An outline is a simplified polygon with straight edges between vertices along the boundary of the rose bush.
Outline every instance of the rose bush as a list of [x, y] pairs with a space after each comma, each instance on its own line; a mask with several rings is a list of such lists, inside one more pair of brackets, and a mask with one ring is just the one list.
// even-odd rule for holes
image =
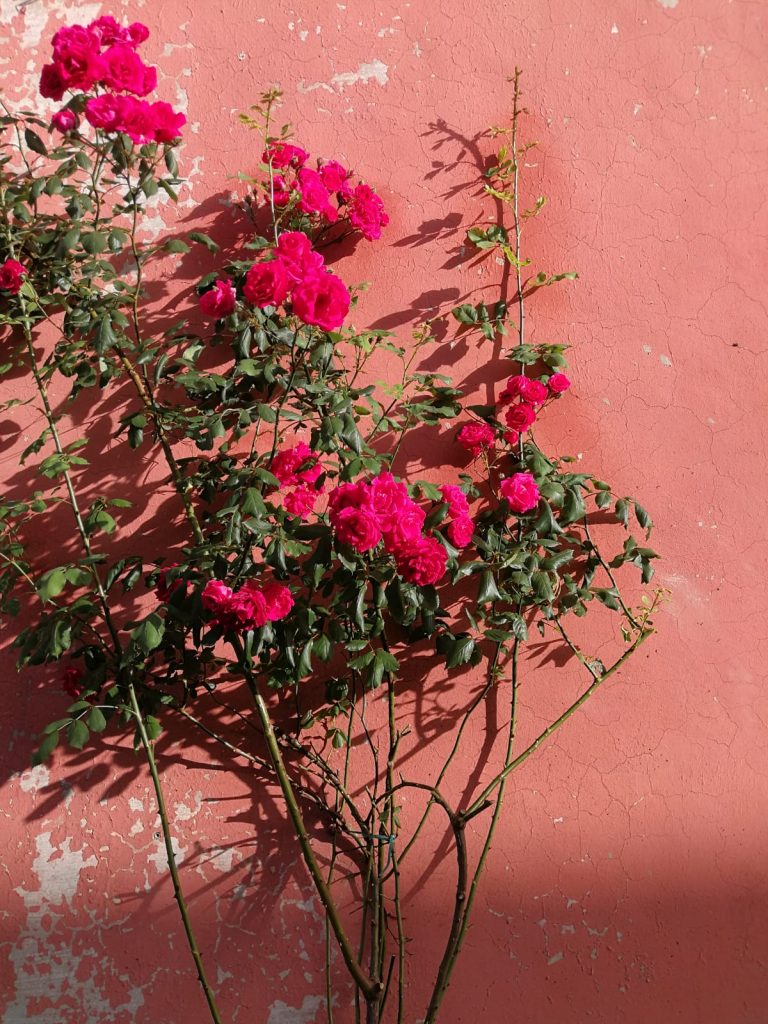
[[[151, 774], [181, 918], [212, 1020], [222, 1019], [184, 900], [153, 744], [160, 731], [182, 720], [272, 774], [336, 944], [355, 987], [357, 1021], [413, 1020], [405, 992], [407, 917], [398, 875], [434, 810], [443, 814], [458, 869], [454, 913], [423, 1020], [436, 1022], [467, 926], [509, 776], [613, 674], [651, 634], [656, 595], [631, 606], [618, 588], [616, 572], [629, 563], [649, 583], [655, 554], [629, 532], [631, 514], [648, 534], [652, 524], [642, 505], [540, 448], [533, 431], [548, 405], [567, 390], [565, 345], [533, 344], [525, 337], [524, 303], [534, 291], [575, 275], [528, 275], [520, 247], [526, 215], [519, 213], [519, 73], [515, 77], [511, 128], [484, 181], [510, 221], [473, 226], [466, 239], [482, 253], [500, 255], [511, 270], [513, 287], [492, 305], [463, 303], [449, 312], [462, 332], [495, 341], [515, 332], [505, 358], [511, 373], [495, 404], [475, 406], [443, 375], [412, 368], [422, 348], [435, 343], [428, 324], [419, 328], [408, 352], [386, 332], [358, 329], [349, 322], [357, 294], [327, 268], [323, 247], [349, 235], [375, 242], [390, 220], [373, 188], [335, 160], [315, 160], [273, 122], [279, 93], [269, 92], [241, 121], [261, 135], [262, 158], [242, 208], [252, 231], [235, 259], [220, 262], [216, 241], [200, 231], [142, 242], [140, 227], [147, 201], [161, 193], [173, 202], [179, 182], [175, 149], [185, 118], [162, 100], [148, 101], [158, 76], [138, 55], [148, 30], [107, 17], [58, 30], [40, 82], [41, 96], [67, 103], [50, 117], [6, 111], [1, 120], [9, 157], [0, 162], [0, 319], [18, 346], [4, 372], [21, 368], [43, 411], [42, 430], [19, 457], [33, 464], [39, 487], [27, 498], [0, 501], [0, 609], [8, 619], [21, 615], [16, 641], [23, 666], [51, 666], [70, 702], [45, 730], [35, 760], [50, 757], [60, 742], [79, 750], [105, 732], [133, 731]], [[141, 460], [149, 449], [163, 462], [174, 489], [176, 513], [168, 519], [175, 559], [120, 519], [130, 503], [105, 476], [95, 491], [86, 474], [93, 447], [87, 436], [65, 441], [50, 389], [63, 378], [82, 403], [126, 385], [132, 397], [118, 424], [124, 459]], [[399, 774], [398, 752], [409, 725], [398, 698], [415, 650], [433, 650], [457, 683], [472, 669], [486, 680], [461, 717], [445, 764]], [[524, 749], [515, 748], [522, 649], [532, 626], [561, 642], [590, 680], [581, 694]], [[483, 766], [482, 780], [461, 812], [448, 803], [441, 787], [459, 749], [466, 723], [495, 689], [511, 701], [509, 736], [502, 760]], [[160, 336], [147, 320], [146, 278], [154, 262], [204, 246], [212, 265], [187, 316]], [[416, 427], [442, 430], [452, 458], [471, 465], [450, 483], [410, 478], [397, 468], [402, 440]], [[243, 687], [252, 707], [253, 751], [233, 744], [206, 717], [205, 699], [226, 681]], [[584, 654], [572, 638], [567, 618], [584, 615], [597, 604], [620, 615], [622, 640], [610, 665]], [[46, 552], [32, 541], [66, 508], [77, 553]], [[390, 393], [366, 380], [366, 363], [376, 349], [401, 362], [402, 376]], [[595, 514], [625, 528], [624, 544], [607, 557], [592, 536]], [[337, 889], [358, 895], [360, 936], [353, 941], [338, 906]], [[400, 797], [407, 788], [425, 800], [418, 822], [403, 817]], [[364, 719], [366, 701], [383, 704], [383, 730], [374, 738]], [[303, 817], [306, 806], [319, 807], [326, 833], [310, 839]], [[487, 821], [479, 850], [467, 843], [465, 825]], [[354, 755], [357, 746], [372, 754], [373, 778]], [[332, 957], [327, 953], [328, 1016], [332, 1020]], [[200, 356], [226, 351], [215, 371]], [[127, 255], [136, 272], [121, 272]]]

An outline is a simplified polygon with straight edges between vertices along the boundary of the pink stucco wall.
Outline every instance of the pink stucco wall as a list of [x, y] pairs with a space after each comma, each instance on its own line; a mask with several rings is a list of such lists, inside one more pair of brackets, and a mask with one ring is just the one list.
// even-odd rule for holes
[[[756, 1024], [768, 1018], [768, 883], [766, 879], [768, 768], [765, 485], [768, 326], [766, 322], [768, 99], [768, 4], [746, 0], [478, 0], [346, 0], [236, 0], [115, 4], [1, 0], [2, 71], [7, 94], [32, 100], [43, 47], [58, 24], [109, 12], [148, 22], [153, 34], [145, 50], [161, 67], [161, 92], [188, 112], [184, 167], [190, 179], [178, 216], [236, 237], [226, 197], [257, 154], [233, 117], [273, 82], [286, 91], [285, 113], [311, 151], [343, 159], [380, 187], [392, 219], [382, 245], [362, 248], [339, 269], [349, 277], [374, 281], [356, 320], [403, 331], [427, 311], [451, 305], [489, 278], [461, 258], [460, 243], [482, 207], [471, 191], [485, 127], [504, 121], [509, 95], [505, 77], [522, 65], [532, 134], [540, 140], [527, 178], [532, 196], [546, 191], [551, 205], [530, 231], [529, 248], [550, 270], [579, 269], [580, 283], [547, 292], [530, 307], [534, 338], [574, 344], [574, 391], [547, 416], [540, 434], [551, 447], [570, 451], [622, 491], [638, 494], [658, 522], [653, 544], [665, 555], [657, 577], [673, 594], [644, 653], [517, 776], [445, 1015], [453, 1022]], [[36, 674], [13, 675], [11, 652], [4, 654], [3, 747], [0, 798], [0, 1021], [4, 1024], [185, 1024], [205, 1019], [168, 888], [148, 780], [130, 751], [108, 742], [108, 756], [66, 756], [36, 770], [26, 767], [39, 725], [57, 716], [62, 699]], [[159, 748], [192, 909], [227, 1021], [243, 1024], [320, 1024], [322, 1013], [322, 929], [318, 903], [275, 806], [246, 770], [225, 773], [209, 748], [192, 738]], [[410, 873], [410, 920], [421, 947], [436, 958], [449, 875]], [[459, 380], [481, 388], [502, 375], [479, 347], [444, 343], [439, 361]], [[537, 722], [570, 685], [533, 656], [523, 702]], [[415, 701], [417, 737], [435, 727], [437, 708], [460, 706], [462, 696], [434, 677]], [[469, 737], [466, 770], [504, 716], [501, 708]], [[425, 967], [408, 972], [414, 1008], [426, 994]], [[337, 1024], [350, 1020], [342, 989]]]

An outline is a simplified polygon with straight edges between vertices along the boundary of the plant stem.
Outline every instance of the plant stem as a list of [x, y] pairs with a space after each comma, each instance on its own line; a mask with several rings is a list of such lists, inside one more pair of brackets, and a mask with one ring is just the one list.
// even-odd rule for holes
[[136, 721], [141, 742], [148, 764], [154, 788], [163, 835], [169, 870], [172, 880], [175, 898], [178, 906], [187, 940], [198, 974], [198, 978], [203, 989], [212, 1021], [216, 1024], [221, 1024], [221, 1018], [213, 992], [208, 982], [203, 963], [192, 926], [188, 909], [181, 887], [164, 796], [151, 742], [148, 736], [133, 682], [128, 682], [129, 699]]

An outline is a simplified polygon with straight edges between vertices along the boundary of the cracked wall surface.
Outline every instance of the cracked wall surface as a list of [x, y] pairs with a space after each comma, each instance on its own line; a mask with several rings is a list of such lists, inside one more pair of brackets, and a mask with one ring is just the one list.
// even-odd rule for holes
[[[8, 99], [32, 104], [49, 39], [58, 25], [111, 12], [150, 25], [147, 59], [160, 65], [159, 94], [188, 114], [179, 210], [155, 201], [143, 225], [148, 238], [161, 236], [171, 220], [236, 237], [237, 170], [250, 171], [259, 153], [234, 116], [273, 83], [285, 89], [285, 114], [308, 149], [354, 166], [382, 192], [391, 220], [381, 244], [360, 249], [338, 272], [374, 282], [355, 314], [357, 323], [392, 328], [407, 342], [412, 325], [484, 287], [498, 267], [470, 265], [461, 240], [485, 209], [476, 189], [478, 155], [490, 153], [485, 127], [505, 122], [511, 100], [506, 77], [522, 66], [532, 150], [524, 187], [550, 201], [527, 235], [528, 253], [547, 271], [578, 269], [579, 282], [546, 290], [528, 307], [534, 340], [572, 343], [574, 389], [544, 417], [539, 435], [545, 447], [573, 454], [622, 493], [636, 494], [655, 517], [660, 582], [672, 591], [657, 638], [517, 775], [446, 1010], [446, 1024], [483, 1020], [585, 1024], [758, 1024], [768, 1018], [768, 814], [766, 442], [768, 431], [768, 332], [765, 279], [768, 262], [768, 4], [749, 0], [496, 0], [198, 1], [79, 3], [72, 0], [0, 0], [0, 67]], [[128, 744], [111, 741], [30, 769], [38, 730], [66, 705], [52, 673], [15, 672], [5, 633], [0, 808], [0, 1024], [187, 1024], [204, 1018], [169, 887], [150, 783]], [[193, 914], [227, 1021], [237, 1024], [319, 1024], [324, 1018], [322, 909], [268, 794], [198, 738], [174, 738], [157, 748]], [[405, 875], [414, 939], [433, 968], [450, 912], [451, 864]], [[484, 400], [506, 371], [475, 343], [445, 343], [433, 360]], [[573, 690], [574, 681], [531, 656], [522, 698], [532, 729]], [[462, 707], [462, 693], [435, 676], [412, 701], [414, 736], [443, 744], [437, 711]], [[188, 301], [196, 279], [180, 268], [167, 270], [159, 305]], [[488, 722], [479, 720], [460, 762], [466, 778], [486, 750]], [[420, 1006], [429, 970], [415, 960], [408, 968], [409, 992]], [[458, 467], [445, 437], [433, 442], [432, 463]], [[336, 1024], [353, 1020], [340, 966]], [[6, 446], [2, 472], [16, 471]]]

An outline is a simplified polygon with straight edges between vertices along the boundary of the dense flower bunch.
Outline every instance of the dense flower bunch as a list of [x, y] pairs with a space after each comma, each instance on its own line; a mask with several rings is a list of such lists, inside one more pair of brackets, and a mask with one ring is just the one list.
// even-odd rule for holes
[[[103, 131], [125, 133], [136, 145], [151, 142], [169, 143], [179, 136], [186, 117], [162, 101], [150, 103], [142, 99], [157, 87], [157, 69], [143, 62], [136, 50], [150, 36], [147, 27], [139, 22], [123, 27], [110, 15], [96, 19], [87, 26], [77, 25], [61, 27], [53, 37], [53, 61], [42, 68], [40, 90], [42, 97], [60, 101], [66, 92], [87, 93], [99, 88], [106, 90], [88, 98], [85, 104], [85, 117], [92, 126]], [[63, 133], [77, 128], [76, 112], [68, 106], [53, 114], [52, 126]]]
[[[339, 329], [349, 311], [351, 299], [348, 290], [340, 278], [326, 269], [322, 255], [314, 249], [308, 236], [299, 230], [281, 233], [269, 257], [253, 264], [246, 273], [242, 288], [242, 296], [250, 304], [260, 309], [276, 308], [288, 302], [292, 311], [303, 323], [329, 331]], [[200, 310], [208, 316], [219, 319], [230, 314], [236, 308], [236, 290], [228, 278], [219, 278], [200, 298]]]
[[[446, 548], [435, 535], [424, 531], [426, 512], [409, 496], [407, 486], [388, 472], [382, 472], [371, 480], [354, 483], [342, 483], [331, 492], [329, 500], [329, 518], [338, 540], [359, 553], [370, 551], [382, 543], [385, 551], [393, 556], [399, 574], [408, 582], [423, 586], [436, 584], [445, 573], [448, 557]], [[443, 488], [443, 498], [448, 507], [450, 521], [447, 532], [450, 540], [459, 548], [468, 546], [475, 526], [469, 515], [466, 497], [458, 486], [449, 485]]]
[[209, 613], [209, 623], [226, 631], [245, 631], [261, 628], [268, 622], [274, 622], [287, 617], [294, 603], [290, 588], [276, 582], [261, 584], [254, 580], [249, 580], [235, 592], [220, 580], [209, 580], [204, 586], [201, 596], [203, 608]]
[[317, 161], [316, 169], [308, 168], [309, 153], [301, 147], [282, 141], [272, 143], [263, 151], [262, 160], [273, 172], [270, 184], [265, 186], [265, 191], [273, 205], [288, 214], [305, 215], [315, 224], [333, 224], [344, 218], [369, 241], [381, 238], [381, 231], [389, 222], [382, 200], [370, 186], [362, 182], [353, 183], [353, 173], [336, 160]]

